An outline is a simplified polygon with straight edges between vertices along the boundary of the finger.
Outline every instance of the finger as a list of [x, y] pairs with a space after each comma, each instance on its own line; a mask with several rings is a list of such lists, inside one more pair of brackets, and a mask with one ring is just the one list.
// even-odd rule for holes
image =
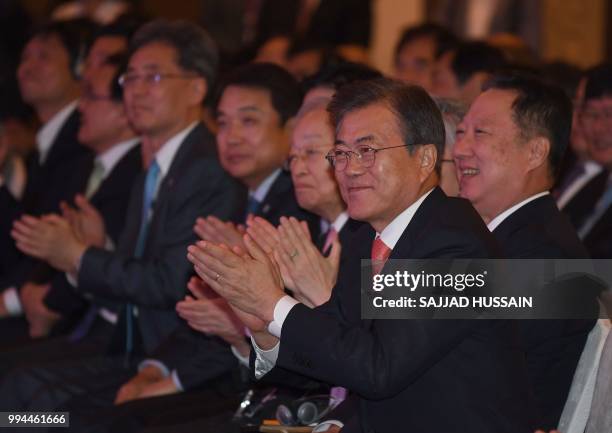
[[79, 210], [84, 214], [88, 216], [94, 216], [99, 213], [96, 207], [92, 205], [90, 201], [82, 194], [77, 194], [75, 198], [75, 203]]
[[295, 243], [301, 247], [301, 249], [306, 249], [309, 243], [311, 245], [311, 239], [308, 230], [304, 231], [303, 227], [297, 219], [291, 216], [288, 221], [288, 226], [290, 235], [294, 237]]
[[270, 240], [270, 236], [269, 236], [257, 225], [252, 225], [247, 229], [247, 233], [267, 254], [271, 254], [274, 249], [273, 244]]
[[245, 245], [249, 254], [256, 260], [262, 262], [268, 262], [269, 258], [268, 254], [261, 248], [259, 246], [253, 239], [250, 235], [246, 234], [244, 238]]
[[189, 281], [187, 287], [192, 294], [193, 294], [196, 299], [202, 299], [207, 297], [207, 292], [210, 288], [203, 282], [201, 278], [196, 277], [192, 277]]
[[13, 227], [11, 231], [13, 238], [16, 238], [17, 234], [20, 238], [20, 239], [24, 238], [28, 239], [29, 238], [34, 238], [36, 235], [36, 231], [32, 226], [25, 223], [19, 220], [13, 221]]
[[[203, 258], [211, 261], [209, 265], [223, 275], [222, 270], [226, 270], [238, 268], [242, 266], [243, 262], [242, 258], [228, 248], [210, 242], [200, 241], [195, 244], [196, 249], [200, 251]], [[193, 244], [190, 248], [194, 247]]]
[[44, 255], [38, 247], [38, 245], [26, 242], [20, 241], [19, 241], [15, 243], [15, 244], [18, 249], [25, 254], [36, 258], [42, 258], [45, 256]]
[[279, 267], [284, 286], [292, 290], [296, 290], [296, 286], [291, 274], [290, 266], [292, 266], [286, 262], [291, 262], [286, 255], [277, 250], [274, 253], [274, 257]]
[[299, 254], [299, 245], [296, 241], [295, 236], [292, 236], [292, 233], [288, 227], [286, 222], [282, 222], [278, 229], [280, 237], [280, 248], [283, 253], [289, 258], [295, 259], [297, 251]]
[[327, 259], [335, 270], [337, 271], [339, 267], [340, 260], [342, 247], [337, 235], [332, 241], [330, 253]]

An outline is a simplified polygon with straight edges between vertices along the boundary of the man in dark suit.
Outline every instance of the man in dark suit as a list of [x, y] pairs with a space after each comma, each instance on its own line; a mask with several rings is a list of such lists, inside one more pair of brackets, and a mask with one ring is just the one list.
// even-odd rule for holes
[[[79, 167], [91, 165], [91, 152], [78, 142], [79, 115], [76, 108], [79, 91], [78, 71], [81, 53], [86, 47], [74, 27], [66, 23], [58, 23], [39, 29], [29, 40], [23, 51], [17, 73], [21, 95], [25, 102], [33, 106], [42, 125], [37, 135], [37, 148], [27, 160], [28, 177], [23, 197], [17, 202], [0, 179], [0, 207], [3, 211], [1, 216], [0, 227], [8, 229], [14, 220], [24, 213], [39, 215], [58, 211], [60, 201], [70, 199], [85, 186], [86, 177], [75, 175], [66, 177], [66, 173], [82, 172]], [[0, 300], [0, 317], [20, 314], [22, 310], [19, 294], [19, 290], [37, 264], [35, 260], [11, 253], [15, 248], [13, 239], [3, 237], [0, 251], [3, 261], [11, 259], [11, 263], [3, 262], [3, 268], [10, 271], [0, 276], [0, 290], [4, 290]], [[8, 339], [8, 331], [4, 329], [4, 338]]]
[[599, 66], [588, 72], [585, 93], [585, 104], [581, 115], [584, 126], [584, 132], [587, 138], [590, 153], [595, 162], [603, 166], [607, 177], [602, 191], [589, 213], [581, 223], [578, 231], [592, 258], [612, 258], [612, 133], [612, 118], [611, 114], [612, 106], [612, 66], [608, 63]]
[[[238, 200], [234, 183], [218, 163], [213, 138], [201, 123], [201, 104], [213, 79], [217, 58], [214, 46], [204, 31], [192, 24], [159, 20], [142, 27], [131, 41], [128, 69], [121, 79], [128, 118], [141, 134], [147, 172], [138, 178], [133, 188], [124, 228], [115, 252], [92, 246], [72, 235], [66, 223], [56, 224], [55, 248], [41, 245], [36, 250], [45, 252], [43, 258], [57, 268], [75, 276], [76, 291], [125, 303], [119, 315], [111, 351], [122, 356], [87, 359], [71, 363], [18, 371], [8, 376], [2, 385], [4, 389], [19, 388], [21, 392], [2, 391], [3, 397], [17, 399], [2, 404], [9, 407], [56, 407], [74, 395], [92, 393], [96, 390], [124, 382], [132, 374], [132, 369], [144, 354], [149, 354], [180, 324], [173, 307], [183, 296], [190, 270], [185, 257], [185, 247], [196, 239], [192, 229], [196, 216], [213, 214], [220, 218], [229, 218]], [[75, 386], [69, 387], [60, 386], [67, 382]]]
[[[558, 209], [553, 198], [548, 192], [554, 183], [554, 177], [568, 143], [571, 124], [571, 103], [560, 89], [545, 85], [534, 79], [500, 76], [488, 82], [457, 129], [457, 141], [454, 151], [461, 196], [469, 199], [487, 224], [509, 258], [577, 258], [589, 258], [569, 221]], [[537, 321], [531, 320], [520, 323], [522, 342], [526, 355], [530, 382], [539, 410], [538, 426], [547, 429], [556, 428], [568, 394], [575, 370], [587, 337], [594, 324], [592, 320], [571, 320]]]
[[[79, 104], [81, 120], [78, 136], [83, 144], [94, 151], [96, 155], [93, 167], [82, 167], [88, 172], [84, 175], [88, 181], [83, 195], [77, 196], [76, 201], [78, 207], [104, 225], [108, 238], [94, 239], [93, 243], [101, 247], [113, 248], [117, 245], [126, 214], [131, 186], [143, 169], [138, 139], [128, 122], [120, 91], [116, 82], [119, 63], [123, 61], [123, 56], [113, 56], [84, 79], [83, 92]], [[64, 274], [58, 272], [49, 279], [49, 283], [40, 285], [38, 294], [25, 305], [26, 315], [30, 323], [30, 333], [41, 337], [58, 328], [68, 331], [87, 308], [89, 301], [78, 294], [66, 279]], [[3, 371], [7, 371], [10, 364], [18, 363], [22, 365], [31, 362], [39, 363], [43, 360], [59, 360], [103, 352], [106, 339], [104, 335], [110, 333], [117, 306], [107, 302], [106, 307], [98, 311], [91, 327], [102, 339], [88, 338], [85, 344], [76, 344], [75, 337], [59, 336], [46, 341], [40, 341], [17, 350], [5, 351], [0, 356]], [[32, 230], [43, 237], [48, 223], [44, 220], [29, 216], [16, 223], [15, 234], [21, 240], [23, 234]], [[86, 225], [76, 222], [75, 227], [83, 236], [87, 236]]]
[[496, 252], [494, 240], [469, 204], [462, 199], [450, 199], [438, 188], [437, 157], [443, 150], [444, 128], [440, 113], [431, 99], [422, 89], [383, 79], [346, 85], [338, 90], [329, 106], [336, 129], [336, 144], [329, 156], [351, 217], [368, 222], [356, 235], [356, 243], [347, 247], [356, 255], [339, 276], [330, 301], [319, 308], [310, 309], [284, 294], [278, 280], [278, 269], [268, 256], [249, 241], [247, 245], [250, 256], [240, 256], [208, 242], [190, 246], [188, 255], [200, 276], [229, 301], [253, 333], [256, 353], [253, 360], [257, 379], [276, 366], [346, 387], [360, 396], [359, 419], [349, 423], [343, 430], [388, 432], [407, 431], [431, 432], [500, 431], [528, 431], [526, 387], [520, 351], [513, 342], [514, 328], [509, 322], [404, 320], [360, 320], [360, 258], [368, 257], [370, 248], [379, 264], [389, 258], [488, 257]]

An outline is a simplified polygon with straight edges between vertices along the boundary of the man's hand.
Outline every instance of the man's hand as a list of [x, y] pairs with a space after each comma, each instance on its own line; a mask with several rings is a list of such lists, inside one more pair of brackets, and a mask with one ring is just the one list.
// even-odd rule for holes
[[203, 240], [218, 244], [223, 244], [232, 247], [239, 247], [244, 250], [245, 246], [243, 241], [244, 227], [240, 226], [237, 226], [231, 222], [224, 222], [213, 216], [209, 216], [205, 218], [197, 218], [194, 228], [195, 233]]
[[223, 298], [209, 299], [195, 299], [187, 295], [184, 300], [177, 303], [176, 310], [180, 317], [187, 321], [188, 325], [192, 328], [203, 333], [217, 336], [223, 339], [231, 345], [237, 346], [244, 341], [244, 325], [238, 318], [231, 308]]
[[280, 240], [278, 229], [265, 219], [260, 217], [252, 217], [247, 220], [247, 232], [263, 251], [265, 251], [268, 255], [272, 256], [274, 252], [278, 247]]
[[289, 218], [282, 217], [280, 226], [278, 227], [280, 247], [275, 250], [275, 258], [279, 265], [285, 286], [292, 290], [298, 300], [311, 307], [320, 305], [328, 301], [337, 277], [339, 266], [341, 247], [337, 237], [333, 240], [329, 257], [324, 257], [310, 240], [310, 233], [305, 222], [300, 222], [293, 217]]
[[45, 261], [57, 269], [66, 272], [75, 272], [79, 260], [87, 248], [86, 244], [79, 240], [66, 219], [52, 213], [41, 218], [25, 215], [20, 219], [14, 222], [11, 234], [15, 240], [17, 248], [24, 253], [31, 256]]
[[[278, 266], [253, 240], [249, 235], [244, 235], [244, 241], [248, 255], [243, 252], [238, 248], [231, 249], [224, 245], [216, 245], [210, 242], [202, 241], [188, 247], [188, 259], [192, 262], [197, 273], [210, 287], [222, 296], [236, 309], [254, 316], [266, 323], [272, 321], [274, 308], [279, 299], [284, 296], [282, 280]], [[245, 320], [239, 315], [240, 319]]]
[[67, 203], [63, 202], [61, 204], [62, 213], [65, 219], [69, 222], [72, 229], [78, 239], [86, 245], [104, 248], [106, 241], [106, 235], [104, 219], [96, 208], [82, 195], [78, 194], [75, 198], [76, 209], [69, 206]]
[[50, 332], [54, 324], [61, 319], [60, 315], [47, 308], [44, 303], [44, 299], [50, 288], [50, 284], [43, 284], [41, 285], [30, 282], [23, 285], [20, 291], [20, 300], [26, 317], [29, 324], [29, 333], [31, 338], [37, 338], [46, 337]]
[[[173, 393], [178, 391], [174, 385], [170, 377], [164, 378], [162, 371], [153, 365], [149, 365], [144, 368], [135, 376], [123, 385], [119, 390], [115, 399], [115, 405], [121, 404], [133, 400], [150, 396], [159, 395], [167, 394]], [[171, 386], [166, 382], [170, 378]]]

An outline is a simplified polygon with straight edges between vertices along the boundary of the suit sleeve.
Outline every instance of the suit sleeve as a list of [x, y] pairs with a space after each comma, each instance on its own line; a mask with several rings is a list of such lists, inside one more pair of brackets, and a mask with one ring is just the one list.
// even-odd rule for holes
[[154, 359], [159, 361], [172, 370], [176, 370], [180, 381], [185, 390], [193, 389], [204, 385], [208, 382], [217, 378], [238, 368], [238, 361], [231, 352], [229, 345], [219, 338], [208, 336], [190, 329], [186, 324], [182, 323], [159, 347], [153, 355]]
[[148, 245], [154, 239], [151, 253], [142, 258], [133, 258], [133, 251], [120, 250], [111, 252], [96, 248], [89, 248], [83, 255], [78, 277], [78, 288], [96, 295], [113, 298], [152, 308], [174, 309], [175, 303], [183, 297], [192, 268], [186, 257], [186, 248], [196, 240], [193, 228], [196, 217], [206, 215], [214, 215], [224, 220], [230, 217], [236, 205], [234, 182], [225, 174], [217, 163], [209, 162], [200, 164], [194, 164], [180, 176], [184, 177], [176, 184], [166, 210], [159, 209], [163, 221], [148, 237]]

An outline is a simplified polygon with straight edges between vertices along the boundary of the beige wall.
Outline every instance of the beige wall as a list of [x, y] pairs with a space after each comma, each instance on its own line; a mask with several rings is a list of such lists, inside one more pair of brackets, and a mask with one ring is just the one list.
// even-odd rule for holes
[[543, 59], [548, 60], [566, 60], [583, 67], [589, 67], [601, 61], [605, 54], [605, 21], [606, 17], [605, 0], [544, 0], [542, 33], [543, 47]]
[[424, 7], [423, 0], [373, 0], [373, 28], [372, 41], [370, 55], [370, 60], [373, 66], [379, 69], [384, 73], [389, 73], [391, 69], [393, 53], [394, 48], [401, 31], [405, 26], [417, 23], [421, 21], [424, 14]]

